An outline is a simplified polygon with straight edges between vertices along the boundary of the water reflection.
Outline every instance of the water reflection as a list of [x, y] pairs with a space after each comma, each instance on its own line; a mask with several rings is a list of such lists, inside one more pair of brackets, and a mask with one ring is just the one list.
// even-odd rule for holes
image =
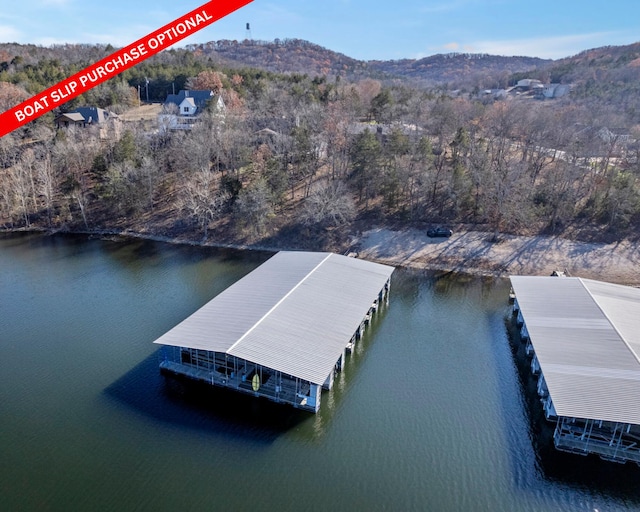
[[20, 235], [0, 238], [0, 452], [3, 462], [0, 479], [5, 510], [96, 510], [166, 510], [289, 510], [449, 511], [640, 510], [639, 469], [553, 451], [527, 367], [520, 357], [521, 346], [509, 341], [508, 281], [429, 272], [396, 271], [392, 279], [390, 302], [374, 319], [329, 393], [324, 392], [317, 416], [228, 391], [165, 380], [159, 373], [157, 348], [152, 341], [270, 256], [266, 253], [246, 253], [148, 242]]

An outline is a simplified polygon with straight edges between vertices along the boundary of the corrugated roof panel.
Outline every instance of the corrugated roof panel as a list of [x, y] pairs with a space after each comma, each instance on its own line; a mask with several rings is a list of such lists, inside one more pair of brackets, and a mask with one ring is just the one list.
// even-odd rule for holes
[[348, 342], [393, 271], [393, 267], [328, 253], [280, 252], [218, 296], [183, 322], [157, 340], [156, 343], [189, 347], [222, 352], [319, 384], [325, 381]]
[[576, 278], [511, 276], [511, 282], [557, 413], [562, 416], [599, 419], [640, 424], [640, 364], [631, 348], [640, 346], [640, 289]]
[[264, 320], [263, 325], [229, 353], [245, 359], [260, 361], [266, 366], [318, 383], [324, 382], [347, 343], [391, 273], [387, 272], [380, 273], [378, 267], [363, 267], [358, 260], [332, 255], [279, 306], [277, 313]]
[[640, 289], [584, 279], [583, 282], [601, 308], [634, 354], [636, 359], [640, 361], [640, 324], [638, 316], [640, 309]]
[[156, 340], [155, 343], [224, 352], [230, 348], [236, 341], [250, 329], [310, 271], [320, 260], [319, 258], [291, 259], [285, 255], [273, 261], [273, 257], [250, 273], [251, 279], [241, 279], [228, 288], [185, 320]]

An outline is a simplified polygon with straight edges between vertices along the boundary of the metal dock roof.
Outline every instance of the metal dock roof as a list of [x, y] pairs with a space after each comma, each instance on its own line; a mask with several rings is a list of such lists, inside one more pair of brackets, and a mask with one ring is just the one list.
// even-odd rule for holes
[[516, 297], [557, 414], [561, 416], [640, 424], [640, 289], [585, 279], [564, 277], [535, 277], [511, 276], [511, 281]]
[[153, 343], [226, 353], [317, 384], [323, 384], [348, 343], [393, 272], [393, 267], [330, 253], [281, 251], [221, 293], [189, 317], [159, 338]]

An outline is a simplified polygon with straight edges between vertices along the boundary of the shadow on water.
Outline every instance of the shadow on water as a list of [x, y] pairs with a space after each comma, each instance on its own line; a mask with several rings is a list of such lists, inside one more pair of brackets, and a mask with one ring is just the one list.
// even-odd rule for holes
[[146, 266], [164, 263], [168, 257], [179, 263], [185, 262], [196, 263], [213, 257], [222, 263], [240, 261], [258, 266], [272, 256], [273, 252], [254, 250], [244, 250], [229, 248], [183, 244], [168, 244], [164, 242], [116, 235], [110, 236], [64, 233], [48, 234], [28, 232], [12, 232], [10, 233], [0, 233], [0, 238], [6, 248], [15, 248], [36, 249], [41, 248], [60, 249], [59, 258], [75, 257], [99, 251], [111, 257], [113, 261], [125, 268], [131, 267], [133, 261], [137, 267], [143, 264]]
[[540, 476], [547, 482], [564, 486], [589, 495], [599, 495], [635, 506], [640, 505], [640, 488], [637, 484], [640, 479], [640, 466], [630, 462], [623, 464], [605, 461], [593, 454], [583, 455], [565, 453], [554, 448], [553, 437], [555, 424], [546, 420], [542, 406], [537, 393], [537, 382], [530, 370], [530, 357], [526, 355], [525, 344], [521, 339], [513, 317], [510, 313], [505, 320], [511, 350], [517, 370], [519, 382], [522, 390], [532, 446], [535, 455], [536, 469]]
[[40, 235], [34, 235], [33, 233], [25, 232], [0, 232], [0, 240], [8, 247], [16, 246], [30, 242], [29, 239]]
[[247, 250], [219, 247], [184, 244], [173, 244], [169, 245], [165, 242], [143, 239], [134, 239], [123, 237], [102, 240], [107, 251], [117, 262], [119, 258], [125, 263], [129, 263], [132, 258], [136, 261], [150, 262], [159, 261], [168, 255], [167, 247], [171, 248], [170, 254], [172, 258], [176, 258], [180, 261], [186, 261], [194, 263], [213, 257], [217, 258], [221, 263], [241, 261], [249, 263], [260, 264], [273, 254], [272, 252]]
[[312, 414], [268, 401], [221, 388], [214, 387], [187, 379], [161, 375], [158, 364], [160, 351], [158, 350], [145, 359], [105, 389], [104, 393], [111, 399], [151, 419], [182, 428], [209, 432], [213, 435], [247, 439], [256, 442], [268, 444], [273, 442], [281, 435], [302, 423], [311, 419]]
[[90, 252], [92, 249], [88, 247], [86, 235], [61, 234], [49, 235], [45, 233], [31, 232], [12, 232], [0, 233], [0, 239], [3, 243], [3, 247], [9, 248], [23, 246], [28, 249], [37, 249], [43, 247], [55, 247], [59, 244], [61, 248], [68, 249], [74, 252], [80, 253], [81, 251]]
[[448, 298], [453, 297], [464, 297], [468, 292], [469, 288], [476, 285], [484, 301], [494, 296], [495, 286], [500, 286], [498, 278], [492, 277], [480, 276], [452, 271], [445, 271], [429, 269], [397, 268], [392, 277], [392, 291], [400, 290], [400, 293], [392, 293], [394, 300], [400, 300], [414, 302], [426, 290], [438, 297]]

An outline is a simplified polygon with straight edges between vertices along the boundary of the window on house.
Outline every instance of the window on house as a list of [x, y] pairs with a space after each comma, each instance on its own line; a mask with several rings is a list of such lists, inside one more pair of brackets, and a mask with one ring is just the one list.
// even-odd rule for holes
[[189, 107], [185, 106], [184, 108], [183, 106], [183, 111], [184, 113], [188, 113], [189, 111]]

